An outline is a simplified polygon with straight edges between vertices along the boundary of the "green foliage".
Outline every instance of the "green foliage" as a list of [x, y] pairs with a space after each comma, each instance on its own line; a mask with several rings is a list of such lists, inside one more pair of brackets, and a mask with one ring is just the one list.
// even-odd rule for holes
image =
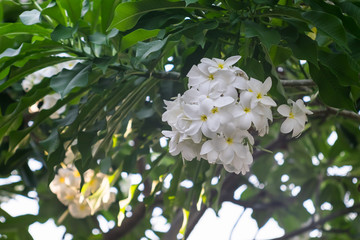
[[[28, 215], [12, 217], [2, 209], [0, 214], [6, 221], [0, 225], [0, 232], [10, 239], [29, 239], [28, 226], [37, 221], [44, 222], [50, 218], [59, 220], [66, 208], [49, 189], [49, 183], [65, 160], [73, 160], [81, 175], [90, 168], [114, 176], [113, 187], [117, 189], [116, 203], [90, 217], [79, 219], [68, 216], [60, 222], [75, 239], [101, 239], [117, 231], [95, 235], [92, 230], [98, 227], [97, 215], [102, 215], [109, 221], [121, 221], [125, 239], [140, 239], [151, 226], [152, 211], [156, 206], [163, 209], [162, 215], [173, 225], [169, 233], [155, 232], [160, 238], [174, 239], [179, 231], [188, 236], [186, 228], [193, 227], [196, 209], [211, 208], [217, 212], [225, 200], [254, 210], [252, 215], [260, 229], [273, 217], [287, 234], [306, 227], [321, 230], [323, 239], [359, 239], [359, 218], [346, 214], [359, 211], [360, 194], [358, 188], [360, 173], [359, 153], [360, 143], [359, 117], [360, 103], [360, 4], [356, 1], [286, 0], [142, 0], [138, 1], [104, 0], [49, 0], [38, 3], [34, 0], [24, 4], [19, 1], [0, 1], [0, 178], [20, 175], [21, 181], [2, 185], [0, 191], [1, 202], [17, 194], [25, 196], [34, 189], [38, 193], [40, 210], [38, 216]], [[163, 100], [168, 100], [186, 89], [188, 71], [203, 58], [226, 58], [235, 55], [243, 56], [237, 65], [250, 76], [263, 81], [270, 75], [273, 85], [270, 94], [280, 105], [288, 98], [295, 100], [307, 95], [311, 100], [307, 104], [314, 113], [310, 118], [305, 131], [299, 138], [291, 139], [289, 135], [280, 134], [279, 115], [275, 114], [268, 136], [255, 139], [260, 147], [254, 150], [254, 162], [250, 172], [244, 176], [226, 173], [221, 166], [208, 164], [205, 160], [188, 162], [168, 154], [168, 146], [163, 146], [161, 130], [170, 128], [161, 121], [164, 108]], [[31, 90], [23, 91], [22, 82], [59, 67], [58, 72], [41, 77], [41, 82], [33, 83]], [[127, 174], [140, 174], [141, 182], [126, 189]], [[44, 97], [56, 93], [61, 97], [46, 109]], [[41, 170], [31, 170], [28, 165], [31, 158], [42, 162]], [[331, 168], [352, 167], [345, 175], [333, 175]], [[315, 206], [315, 213], [309, 213], [302, 205], [309, 198]], [[247, 186], [239, 199], [234, 199], [234, 193], [240, 186]], [[332, 146], [327, 141], [331, 133], [337, 133], [337, 139]], [[187, 189], [180, 184], [189, 179], [194, 185]], [[304, 79], [311, 79], [316, 84], [298, 85]], [[71, 60], [76, 62], [64, 69], [58, 66]], [[292, 80], [292, 85], [282, 85], [283, 80]], [[322, 207], [325, 202], [331, 205], [331, 210]], [[349, 208], [349, 199], [353, 199], [354, 208]], [[130, 212], [134, 215], [135, 223], [128, 218]], [[183, 212], [186, 216], [185, 221], [180, 220]], [[168, 73], [165, 67], [173, 67]]]

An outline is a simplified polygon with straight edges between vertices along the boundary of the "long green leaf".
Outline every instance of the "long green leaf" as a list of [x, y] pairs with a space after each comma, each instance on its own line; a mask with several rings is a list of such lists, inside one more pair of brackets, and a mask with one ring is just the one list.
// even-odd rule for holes
[[47, 29], [42, 27], [38, 25], [25, 25], [21, 23], [8, 23], [4, 24], [0, 24], [0, 36], [10, 36], [28, 34], [32, 35], [36, 35], [44, 37], [48, 39], [50, 39], [50, 37], [51, 29]]
[[[109, 29], [113, 28], [117, 28], [121, 31], [125, 31], [130, 29], [135, 26], [139, 19], [145, 14], [154, 11], [164, 11], [172, 9], [179, 9], [186, 8], [184, 2], [170, 2], [163, 0], [159, 0], [155, 1], [145, 0], [146, 1], [131, 2], [127, 2], [119, 4], [116, 8], [114, 17]], [[205, 10], [215, 10], [215, 8], [207, 8], [202, 6], [196, 5], [191, 5], [187, 7], [189, 8]]]
[[134, 45], [139, 42], [143, 41], [156, 36], [159, 32], [161, 30], [157, 29], [151, 30], [142, 29], [138, 29], [126, 35], [122, 38], [120, 50], [122, 51]]
[[29, 62], [22, 67], [10, 73], [9, 79], [2, 84], [0, 86], [0, 92], [4, 91], [7, 88], [16, 82], [20, 80], [26, 76], [36, 71], [44, 68], [50, 66], [52, 66], [59, 63], [68, 61], [73, 60], [73, 58], [59, 57], [43, 57], [45, 58], [33, 60]]

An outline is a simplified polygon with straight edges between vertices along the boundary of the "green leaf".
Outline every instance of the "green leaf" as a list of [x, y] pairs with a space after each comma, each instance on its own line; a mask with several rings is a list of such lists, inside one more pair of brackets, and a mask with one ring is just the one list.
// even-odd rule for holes
[[190, 4], [198, 2], [198, 0], [185, 0], [186, 4], [187, 7], [189, 4]]
[[[154, 11], [165, 11], [173, 9], [180, 9], [185, 8], [184, 2], [170, 2], [163, 0], [152, 1], [150, 0], [142, 0], [144, 1], [132, 2], [127, 2], [119, 4], [116, 8], [114, 17], [109, 29], [113, 28], [117, 28], [121, 31], [125, 31], [130, 29], [134, 27], [140, 18], [145, 14]], [[214, 8], [209, 8], [196, 5], [192, 5], [190, 8], [205, 10], [214, 10]]]
[[309, 11], [301, 14], [306, 19], [310, 21], [313, 25], [321, 31], [323, 32], [333, 39], [338, 45], [347, 49], [346, 36], [345, 30], [340, 19], [330, 14], [324, 12], [316, 11]]
[[10, 36], [28, 34], [41, 36], [49, 39], [50, 37], [51, 30], [49, 29], [44, 28], [38, 25], [25, 25], [21, 23], [8, 23], [4, 24], [0, 24], [0, 36]]
[[51, 39], [54, 41], [59, 41], [59, 40], [72, 38], [73, 34], [77, 31], [77, 27], [71, 28], [73, 27], [66, 27], [60, 24], [54, 29], [54, 30], [51, 34]]
[[84, 1], [80, 0], [56, 0], [57, 3], [64, 9], [65, 9], [72, 22], [75, 24], [80, 18], [81, 17], [82, 3]]
[[38, 23], [40, 23], [40, 12], [38, 10], [34, 9], [30, 11], [26, 11], [22, 13], [19, 17], [21, 21], [24, 25], [32, 25]]
[[102, 0], [100, 5], [101, 17], [102, 32], [106, 32], [106, 31], [111, 23], [112, 20], [114, 16], [114, 10], [116, 5], [118, 4], [119, 0]]
[[54, 4], [50, 4], [45, 8], [43, 9], [41, 13], [42, 15], [46, 15], [53, 19], [54, 20], [58, 23], [65, 26], [67, 24], [66, 21], [66, 16], [64, 16], [62, 11], [60, 9], [58, 5]]
[[319, 94], [324, 103], [328, 104], [330, 106], [338, 108], [351, 110], [355, 110], [354, 105], [350, 97], [350, 88], [341, 86], [339, 82], [340, 82], [336, 75], [332, 73], [332, 71], [325, 66], [319, 63], [319, 68], [316, 68], [313, 64], [309, 64], [310, 68], [310, 73], [313, 79], [319, 87]]
[[62, 98], [72, 91], [71, 90], [75, 88], [76, 87], [83, 87], [87, 85], [88, 81], [88, 76], [91, 70], [91, 65], [90, 63], [86, 64], [79, 63], [71, 70], [65, 69], [58, 75], [52, 78], [50, 83], [50, 87], [60, 94]]
[[313, 40], [305, 35], [301, 34], [298, 38], [295, 43], [289, 43], [289, 46], [297, 59], [301, 60], [306, 60], [312, 63], [317, 66], [318, 65], [317, 42]]
[[4, 91], [5, 89], [26, 76], [38, 70], [46, 67], [55, 65], [55, 64], [71, 60], [73, 60], [73, 58], [58, 57], [44, 57], [41, 59], [32, 60], [20, 68], [17, 69], [11, 72], [7, 81], [0, 85], [0, 92]]
[[244, 65], [242, 65], [242, 69], [251, 77], [258, 79], [262, 81], [265, 79], [265, 73], [262, 65], [260, 62], [253, 58], [248, 58], [244, 61]]
[[270, 49], [269, 53], [271, 57], [272, 61], [275, 66], [277, 66], [283, 63], [292, 55], [292, 51], [288, 48], [282, 47], [283, 46], [273, 45]]
[[58, 132], [55, 128], [51, 133], [48, 138], [40, 142], [40, 145], [47, 151], [49, 155], [54, 152], [55, 152], [59, 145], [60, 141]]
[[97, 138], [97, 131], [83, 131], [78, 133], [78, 143], [77, 145], [82, 157], [83, 168], [84, 167], [86, 167], [88, 160], [89, 159], [93, 156], [91, 155], [92, 149], [92, 145], [96, 142]]
[[246, 38], [259, 37], [260, 40], [266, 47], [268, 50], [274, 43], [275, 45], [279, 43], [281, 38], [280, 34], [276, 31], [265, 27], [265, 26], [257, 24], [257, 23], [249, 21], [244, 21], [245, 27], [245, 31], [244, 33]]
[[107, 44], [107, 36], [103, 34], [97, 32], [89, 36], [90, 43], [91, 42], [97, 44], [103, 45]]
[[352, 67], [352, 63], [350, 62], [350, 58], [345, 54], [334, 54], [328, 53], [321, 51], [319, 55], [320, 62], [329, 68], [337, 77], [338, 80], [339, 78], [339, 83], [343, 86], [356, 86], [360, 87], [360, 80], [359, 76], [360, 68], [357, 64], [358, 63], [353, 63], [354, 67]]
[[167, 10], [173, 8], [183, 8], [185, 7], [183, 2], [169, 2], [162, 0], [156, 1], [147, 1], [129, 2], [121, 3], [116, 7], [115, 12], [114, 18], [109, 28], [109, 29], [113, 28], [117, 28], [121, 31], [125, 31], [134, 27], [140, 18], [142, 16], [147, 13], [152, 11], [156, 11]]
[[139, 42], [146, 40], [153, 37], [157, 36], [160, 30], [158, 29], [151, 30], [141, 29], [136, 29], [136, 30], [131, 32], [123, 37], [121, 41], [120, 51], [122, 51], [134, 45]]
[[162, 40], [157, 40], [150, 42], [146, 43], [144, 42], [140, 42], [137, 44], [136, 53], [136, 57], [138, 57], [142, 60], [144, 59], [152, 53], [160, 50], [166, 44], [167, 40], [167, 38], [166, 38]]

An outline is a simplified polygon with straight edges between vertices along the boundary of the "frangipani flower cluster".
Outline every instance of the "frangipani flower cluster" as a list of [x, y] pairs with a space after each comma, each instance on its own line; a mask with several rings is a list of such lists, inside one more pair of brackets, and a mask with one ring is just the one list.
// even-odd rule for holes
[[[45, 78], [49, 78], [59, 73], [64, 69], [71, 69], [80, 61], [76, 60], [72, 60], [52, 66], [44, 68], [29, 75], [25, 77], [21, 84], [25, 92], [30, 91], [33, 87], [33, 86], [38, 84]], [[30, 107], [29, 112], [36, 112], [52, 108], [61, 97], [59, 93], [50, 94], [45, 96], [42, 100], [42, 105], [39, 109], [37, 103]], [[66, 106], [63, 106], [50, 116], [51, 119], [59, 118], [60, 114], [61, 114], [66, 110]]]
[[[249, 78], [245, 72], [234, 65], [241, 57], [234, 56], [224, 60], [215, 58], [211, 59], [203, 58], [200, 64], [192, 67], [187, 75], [189, 79], [188, 84], [189, 89], [182, 95], [178, 95], [173, 101], [165, 101], [166, 109], [161, 119], [171, 125], [171, 131], [161, 131], [169, 140], [169, 153], [175, 156], [181, 153], [183, 159], [190, 161], [195, 158], [202, 158], [211, 163], [222, 164], [227, 171], [245, 174], [253, 161], [252, 153], [253, 137], [249, 132], [250, 128], [254, 130], [262, 137], [269, 132], [269, 122], [274, 121], [271, 108], [277, 105], [268, 94], [273, 82], [269, 77], [263, 82], [253, 78]], [[303, 104], [293, 109], [296, 123], [288, 119], [281, 131], [286, 132], [293, 130], [296, 137], [301, 126], [303, 130], [308, 119], [300, 116], [300, 108], [305, 115], [310, 113]], [[278, 108], [284, 116], [289, 117], [290, 112], [283, 105]]]
[[84, 173], [84, 184], [81, 191], [80, 190], [81, 177], [77, 169], [74, 166], [70, 165], [59, 169], [53, 180], [50, 184], [50, 189], [64, 205], [68, 206], [69, 213], [75, 218], [83, 218], [87, 216], [92, 215], [99, 210], [108, 208], [115, 200], [115, 193], [111, 191], [111, 189], [108, 175], [101, 173], [96, 173], [91, 168]]

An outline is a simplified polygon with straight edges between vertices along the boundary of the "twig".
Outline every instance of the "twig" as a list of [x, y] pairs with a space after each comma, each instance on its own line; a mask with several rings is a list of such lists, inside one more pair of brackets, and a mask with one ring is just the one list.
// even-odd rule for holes
[[237, 225], [247, 209], [248, 208], [244, 208], [242, 212], [238, 218], [233, 226], [231, 231], [230, 233], [229, 240], [231, 240], [233, 233]]
[[292, 237], [297, 236], [306, 232], [314, 229], [318, 227], [319, 226], [321, 226], [326, 223], [326, 222], [341, 216], [345, 215], [349, 213], [358, 211], [360, 208], [360, 203], [349, 208], [346, 208], [329, 215], [304, 227], [284, 235], [284, 236], [277, 238], [271, 240], [277, 240], [288, 239]]
[[298, 87], [311, 86], [315, 86], [316, 84], [313, 80], [309, 79], [304, 79], [300, 80], [280, 80], [280, 81], [284, 87]]

